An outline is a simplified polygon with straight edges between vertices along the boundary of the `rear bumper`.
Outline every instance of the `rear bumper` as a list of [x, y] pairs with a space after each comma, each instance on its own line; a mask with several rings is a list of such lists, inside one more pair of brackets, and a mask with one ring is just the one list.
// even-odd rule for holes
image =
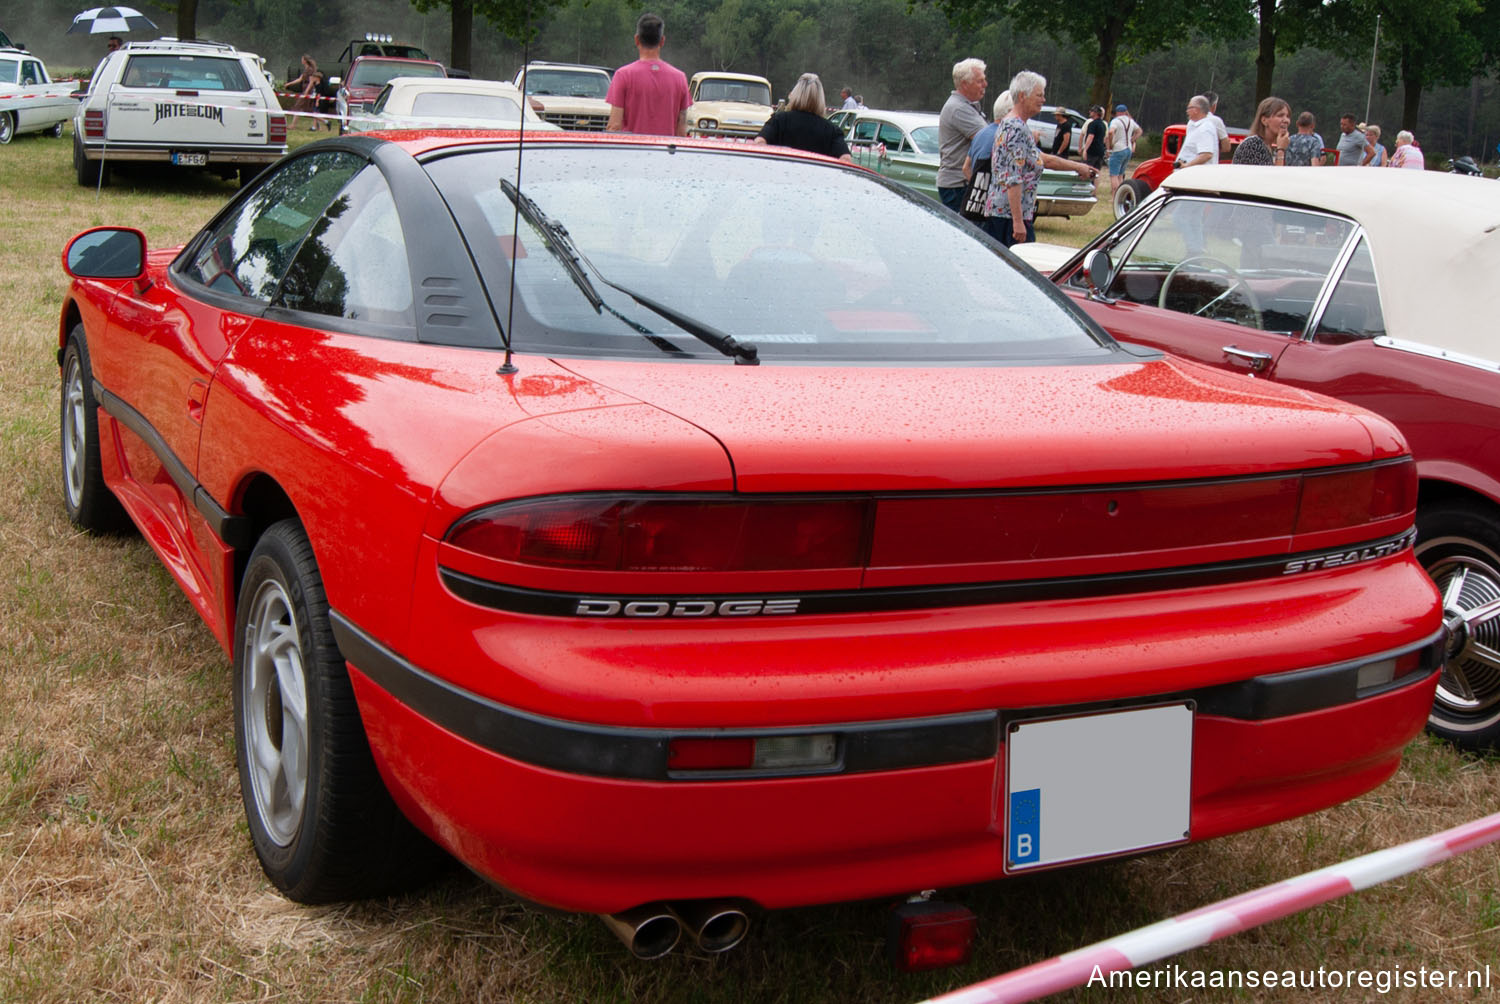
[[1036, 202], [1036, 216], [1064, 216], [1071, 217], [1087, 215], [1099, 201], [1094, 197], [1047, 197], [1038, 195]]
[[[863, 751], [836, 774], [699, 780], [672, 776], [666, 769], [666, 744], [671, 737], [722, 735], [724, 730], [599, 726], [542, 718], [469, 693], [421, 672], [339, 618], [336, 625], [377, 762], [397, 800], [416, 823], [478, 872], [528, 898], [574, 911], [613, 912], [658, 899], [737, 898], [774, 908], [839, 901], [989, 880], [1004, 875], [1005, 728], [1008, 721], [1184, 698], [1196, 703], [1192, 751], [1191, 834], [1195, 841], [1276, 822], [1342, 802], [1379, 784], [1398, 768], [1401, 749], [1423, 726], [1434, 694], [1441, 636], [1357, 660], [1183, 692], [1060, 707], [1007, 710], [989, 708], [938, 718], [835, 724], [788, 731], [838, 730], [846, 751], [863, 742]], [[1368, 667], [1404, 654], [1404, 668], [1394, 681], [1370, 685]]]
[[207, 155], [209, 166], [225, 164], [253, 164], [268, 165], [280, 159], [287, 151], [286, 145], [247, 147], [204, 147], [191, 144], [171, 145], [124, 143], [94, 144], [83, 143], [82, 148], [83, 156], [89, 160], [147, 162], [170, 162], [173, 153], [202, 153]]

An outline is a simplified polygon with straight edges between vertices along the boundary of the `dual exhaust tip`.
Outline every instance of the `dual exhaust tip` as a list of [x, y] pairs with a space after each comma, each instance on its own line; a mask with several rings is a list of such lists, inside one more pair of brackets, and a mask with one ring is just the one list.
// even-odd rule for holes
[[700, 951], [711, 954], [727, 951], [740, 943], [749, 931], [749, 918], [744, 909], [732, 902], [703, 900], [667, 904], [663, 903], [649, 904], [616, 914], [600, 916], [605, 924], [637, 958], [645, 960], [660, 958], [672, 951], [686, 934]]

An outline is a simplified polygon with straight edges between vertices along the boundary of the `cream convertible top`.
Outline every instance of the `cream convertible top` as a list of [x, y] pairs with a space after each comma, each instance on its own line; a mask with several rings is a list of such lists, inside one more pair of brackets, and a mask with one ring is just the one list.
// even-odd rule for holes
[[1500, 335], [1490, 315], [1489, 294], [1500, 289], [1500, 185], [1491, 180], [1430, 171], [1323, 169], [1205, 165], [1175, 172], [1161, 186], [1176, 193], [1203, 192], [1259, 197], [1329, 211], [1354, 220], [1367, 232], [1381, 294], [1381, 305], [1388, 335], [1490, 360], [1500, 360]]

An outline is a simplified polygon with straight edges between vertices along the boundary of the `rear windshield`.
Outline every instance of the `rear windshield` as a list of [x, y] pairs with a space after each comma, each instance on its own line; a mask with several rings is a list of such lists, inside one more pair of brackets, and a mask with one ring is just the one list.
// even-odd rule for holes
[[375, 59], [366, 59], [360, 61], [353, 69], [348, 82], [349, 86], [370, 87], [382, 87], [395, 77], [444, 77], [445, 73], [439, 64], [407, 61], [391, 61]]
[[496, 94], [433, 92], [416, 94], [412, 106], [411, 116], [519, 123], [521, 117], [521, 109], [517, 101], [507, 96]]
[[621, 146], [526, 148], [523, 190], [544, 214], [565, 230], [594, 268], [583, 267], [600, 301], [597, 307], [553, 250], [561, 244], [521, 217], [499, 183], [517, 179], [516, 152], [491, 149], [445, 155], [426, 166], [455, 214], [502, 318], [507, 317], [514, 261], [514, 344], [517, 350], [615, 356], [716, 355], [687, 329], [608, 284], [612, 282], [703, 325], [756, 345], [764, 362], [830, 361], [930, 363], [940, 361], [998, 362], [1116, 358], [1113, 342], [1082, 320], [1050, 285], [936, 202], [879, 180], [865, 171], [762, 154]]
[[168, 54], [142, 54], [129, 56], [121, 82], [122, 86], [140, 88], [211, 90], [244, 92], [251, 90], [252, 86], [238, 59], [209, 56]]
[[606, 99], [610, 80], [605, 73], [586, 71], [531, 69], [525, 73], [525, 90], [528, 95], [559, 96]]
[[766, 105], [772, 104], [769, 86], [758, 82], [716, 79], [706, 79], [700, 82], [697, 98], [700, 101], [735, 101]]

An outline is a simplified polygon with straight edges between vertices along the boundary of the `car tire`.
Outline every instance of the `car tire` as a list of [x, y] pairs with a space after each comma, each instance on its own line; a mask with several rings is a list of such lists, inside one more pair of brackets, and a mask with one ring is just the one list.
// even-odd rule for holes
[[1428, 724], [1428, 731], [1466, 750], [1500, 749], [1500, 659], [1489, 656], [1486, 651], [1500, 652], [1500, 612], [1483, 613], [1482, 606], [1500, 598], [1500, 513], [1460, 503], [1443, 503], [1418, 511], [1416, 555], [1443, 595], [1445, 621], [1452, 632], [1438, 689]]
[[1127, 215], [1142, 201], [1151, 193], [1150, 186], [1146, 182], [1136, 179], [1125, 179], [1115, 191], [1112, 197], [1113, 210], [1115, 218], [1119, 219]]
[[237, 761], [241, 792], [254, 847], [266, 876], [289, 898], [300, 903], [320, 903], [385, 894], [425, 881], [443, 855], [401, 815], [381, 780], [368, 745], [346, 666], [333, 637], [326, 597], [310, 542], [298, 520], [288, 519], [268, 527], [251, 553], [240, 587], [233, 660], [233, 697]]
[[46, 130], [46, 134], [54, 139], [61, 138], [64, 133], [64, 123], [60, 121], [53, 125], [50, 129]]
[[102, 161], [89, 160], [85, 155], [81, 141], [75, 132], [73, 147], [73, 158], [78, 184], [85, 187], [108, 185], [108, 173]]
[[263, 165], [240, 165], [237, 170], [237, 177], [238, 187], [243, 188], [248, 186], [264, 169]]
[[60, 448], [63, 497], [67, 516], [74, 525], [92, 532], [119, 531], [128, 525], [128, 519], [120, 503], [104, 481], [99, 448], [98, 405], [93, 393], [91, 372], [81, 323], [71, 329], [62, 360], [60, 402]]
[[10, 144], [16, 133], [16, 112], [0, 112], [0, 145]]

